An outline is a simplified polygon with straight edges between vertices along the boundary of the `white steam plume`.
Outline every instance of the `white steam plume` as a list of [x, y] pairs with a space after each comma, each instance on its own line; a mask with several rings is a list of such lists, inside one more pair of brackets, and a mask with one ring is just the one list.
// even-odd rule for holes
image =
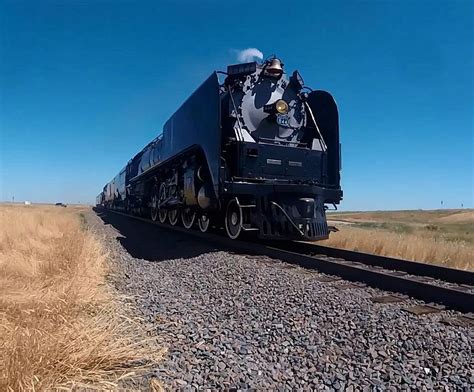
[[254, 61], [255, 58], [259, 60], [263, 60], [263, 53], [259, 50], [256, 48], [249, 48], [239, 51], [238, 50], [237, 57], [239, 62], [249, 62]]

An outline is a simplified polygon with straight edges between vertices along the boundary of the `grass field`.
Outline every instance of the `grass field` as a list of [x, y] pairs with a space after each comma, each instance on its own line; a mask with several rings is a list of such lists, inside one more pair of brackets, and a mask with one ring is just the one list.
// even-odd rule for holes
[[121, 378], [129, 376], [154, 359], [148, 345], [144, 342], [136, 323], [126, 316], [106, 284], [108, 269], [107, 254], [100, 240], [91, 232], [86, 230], [81, 209], [40, 206], [16, 206], [0, 205], [0, 391], [71, 389], [86, 385], [91, 388], [114, 390]]
[[430, 263], [440, 264], [459, 269], [474, 270], [474, 210], [461, 210], [403, 211], [353, 212], [340, 212], [328, 214], [328, 218], [340, 231], [332, 234], [329, 240], [321, 242], [322, 245], [331, 246]]
[[[131, 376], [159, 358], [142, 338], [143, 332], [127, 315], [105, 280], [109, 271], [108, 256], [100, 239], [86, 227], [82, 208], [43, 206], [0, 205], [0, 391], [71, 389], [83, 386], [111, 390], [116, 388], [121, 379]], [[340, 230], [321, 244], [414, 260], [438, 263], [457, 268], [474, 270], [474, 210], [441, 210], [435, 211], [358, 212], [331, 213], [327, 216]]]

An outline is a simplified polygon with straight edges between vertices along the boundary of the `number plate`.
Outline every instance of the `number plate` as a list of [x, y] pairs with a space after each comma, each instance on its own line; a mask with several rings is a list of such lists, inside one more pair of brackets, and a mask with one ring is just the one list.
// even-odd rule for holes
[[289, 116], [287, 115], [278, 114], [276, 120], [278, 125], [284, 127], [289, 127]]

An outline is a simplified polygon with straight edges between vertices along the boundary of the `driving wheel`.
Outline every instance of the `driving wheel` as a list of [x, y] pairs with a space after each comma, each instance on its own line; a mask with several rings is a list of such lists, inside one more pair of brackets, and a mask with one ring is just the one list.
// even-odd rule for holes
[[171, 225], [174, 226], [177, 224], [179, 216], [179, 212], [177, 208], [173, 208], [168, 211], [168, 218]]
[[203, 214], [199, 217], [198, 221], [198, 225], [201, 232], [207, 232], [210, 226], [210, 221], [209, 217], [205, 214]]
[[156, 221], [158, 219], [159, 211], [158, 204], [159, 206], [159, 199], [158, 188], [155, 186], [153, 190], [153, 192], [151, 200], [151, 204], [150, 213], [152, 221]]
[[[159, 203], [162, 203], [166, 198], [166, 185], [163, 183], [161, 183], [158, 197]], [[158, 211], [158, 218], [161, 224], [165, 223], [167, 216], [167, 210], [163, 208], [159, 208]]]
[[189, 208], [184, 208], [181, 213], [181, 217], [183, 225], [186, 229], [190, 229], [193, 225], [195, 220], [196, 213], [192, 210]]

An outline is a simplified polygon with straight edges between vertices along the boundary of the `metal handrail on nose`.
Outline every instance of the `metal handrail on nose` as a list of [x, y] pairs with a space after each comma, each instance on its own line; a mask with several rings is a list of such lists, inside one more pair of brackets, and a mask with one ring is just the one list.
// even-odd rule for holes
[[297, 231], [304, 237], [305, 235], [305, 233], [299, 229], [299, 228], [294, 222], [284, 209], [277, 203], [273, 201], [270, 201], [270, 203], [277, 207], [281, 210], [288, 220]]

